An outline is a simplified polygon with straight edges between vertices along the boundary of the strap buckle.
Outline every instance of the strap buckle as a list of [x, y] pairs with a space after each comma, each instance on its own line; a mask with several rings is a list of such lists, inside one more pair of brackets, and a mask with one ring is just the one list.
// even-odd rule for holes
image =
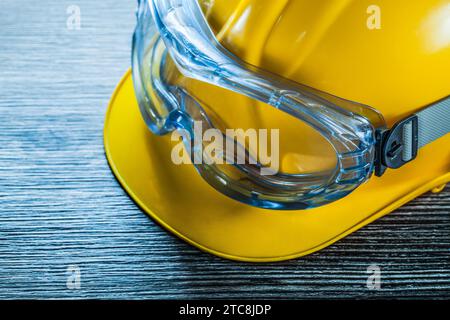
[[391, 130], [378, 131], [376, 136], [377, 144], [376, 150], [375, 173], [376, 176], [381, 176], [385, 172], [387, 168], [399, 168], [416, 158], [418, 150], [418, 118], [416, 114], [402, 120], [393, 126]]

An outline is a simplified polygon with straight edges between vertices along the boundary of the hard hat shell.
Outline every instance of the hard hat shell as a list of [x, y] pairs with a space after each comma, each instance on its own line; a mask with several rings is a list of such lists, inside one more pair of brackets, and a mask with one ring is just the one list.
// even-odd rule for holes
[[[399, 0], [380, 0], [375, 7], [373, 1], [359, 0], [338, 1], [280, 0], [217, 0], [203, 5], [211, 27], [225, 46], [243, 60], [285, 77], [335, 95], [372, 106], [383, 114], [389, 126], [429, 104], [448, 96], [450, 87], [450, 4], [444, 0], [413, 1]], [[375, 177], [346, 197], [331, 204], [314, 209], [291, 211], [272, 211], [248, 206], [225, 197], [203, 181], [192, 166], [175, 166], [170, 159], [172, 144], [169, 136], [161, 137], [153, 136], [148, 130], [139, 113], [129, 71], [116, 90], [111, 100], [105, 123], [105, 149], [111, 168], [122, 185], [143, 210], [168, 230], [201, 249], [229, 259], [260, 262], [290, 259], [308, 254], [323, 248], [402, 205], [425, 192], [438, 189], [450, 180], [450, 136], [447, 135], [420, 149], [417, 159], [396, 170], [388, 170], [381, 178]], [[221, 89], [213, 89], [203, 84], [184, 79], [187, 88], [226, 119], [236, 118], [236, 113], [230, 107], [242, 110], [255, 102], [245, 97], [230, 94]], [[238, 117], [254, 117], [240, 110]]]
[[445, 0], [422, 1], [418, 0], [378, 1], [375, 6], [371, 0], [332, 0], [320, 1], [298, 0], [215, 0], [207, 12], [210, 24], [222, 44], [245, 61], [295, 81], [334, 95], [374, 107], [383, 114], [389, 126], [429, 104], [446, 97], [450, 92], [450, 3]]

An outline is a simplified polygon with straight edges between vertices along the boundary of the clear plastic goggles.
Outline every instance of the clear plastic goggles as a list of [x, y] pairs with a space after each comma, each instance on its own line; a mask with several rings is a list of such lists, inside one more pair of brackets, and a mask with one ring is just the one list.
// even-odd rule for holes
[[[259, 207], [275, 209], [303, 209], [323, 205], [344, 197], [368, 179], [374, 171], [376, 130], [385, 126], [382, 116], [372, 108], [327, 94], [291, 81], [248, 64], [238, 58], [221, 45], [210, 28], [202, 9], [202, 1], [192, 0], [139, 0], [138, 21], [133, 40], [133, 79], [138, 102], [145, 122], [153, 133], [161, 135], [174, 131], [179, 132], [197, 170], [208, 183], [220, 192], [242, 202]], [[262, 161], [250, 144], [229, 136], [227, 130], [233, 121], [242, 127], [249, 128], [256, 126], [260, 129], [279, 128], [281, 164], [275, 171], [272, 165]], [[205, 145], [204, 139], [196, 139], [196, 124], [201, 123], [203, 130], [214, 128], [220, 130], [225, 141], [223, 150], [215, 153], [215, 158], [223, 158], [223, 162], [208, 158], [204, 151]], [[251, 116], [246, 118], [256, 121], [242, 121], [240, 106], [226, 106], [227, 96], [238, 95], [255, 102], [254, 107], [264, 119], [258, 122]], [[223, 99], [221, 106], [216, 108], [201, 98], [202, 92], [218, 90], [217, 99]], [[231, 161], [241, 157], [243, 153], [246, 161]], [[272, 147], [268, 147], [266, 152], [274, 151]]]

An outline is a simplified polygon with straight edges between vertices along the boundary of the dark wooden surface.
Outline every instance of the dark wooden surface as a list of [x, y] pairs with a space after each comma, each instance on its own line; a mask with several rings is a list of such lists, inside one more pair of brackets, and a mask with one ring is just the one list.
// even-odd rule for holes
[[[450, 297], [450, 189], [438, 194], [427, 194], [388, 216], [366, 227], [325, 250], [302, 259], [279, 263], [258, 265], [226, 261], [198, 251], [168, 234], [144, 215], [127, 196], [111, 174], [104, 156], [102, 142], [102, 126], [108, 100], [115, 86], [129, 65], [131, 32], [133, 28], [135, 1], [108, 1], [42, 1], [33, 4], [20, 0], [0, 0], [0, 298], [255, 298], [444, 297]], [[375, 264], [381, 268], [381, 291], [372, 291], [366, 288], [367, 266]], [[68, 30], [66, 26], [66, 8], [73, 4], [79, 5], [81, 12], [81, 30]], [[71, 290], [66, 287], [68, 265], [78, 265], [81, 271], [81, 290]]]

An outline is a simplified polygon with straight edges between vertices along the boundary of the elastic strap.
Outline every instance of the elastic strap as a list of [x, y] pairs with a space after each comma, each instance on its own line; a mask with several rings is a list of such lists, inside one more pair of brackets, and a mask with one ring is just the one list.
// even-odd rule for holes
[[[419, 149], [450, 132], [450, 97], [447, 98], [437, 103], [430, 106], [415, 114], [418, 120], [418, 139], [417, 143]], [[412, 153], [414, 140], [413, 137], [413, 131], [412, 124], [410, 123], [404, 127], [403, 134], [403, 143], [404, 145], [402, 157], [404, 161], [410, 161], [413, 157]]]

